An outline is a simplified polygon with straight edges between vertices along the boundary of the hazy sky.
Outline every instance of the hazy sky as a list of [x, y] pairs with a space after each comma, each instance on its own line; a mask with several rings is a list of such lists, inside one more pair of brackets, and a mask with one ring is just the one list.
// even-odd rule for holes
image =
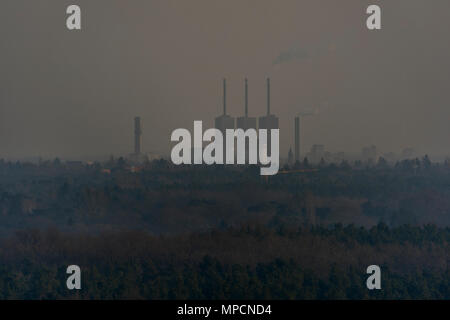
[[[116, 0], [79, 1], [45, 0], [2, 0], [0, 6], [0, 157], [49, 156], [76, 157], [89, 155], [126, 154], [133, 150], [133, 117], [140, 114], [143, 122], [143, 150], [159, 153], [170, 152], [170, 132], [179, 127], [192, 128], [193, 120], [203, 120], [206, 126], [212, 126], [214, 118], [222, 111], [222, 77], [228, 79], [228, 111], [235, 116], [243, 115], [244, 76], [249, 78], [249, 112], [252, 117], [265, 114], [265, 76], [272, 78], [272, 112], [280, 117], [282, 156], [293, 143], [293, 116], [303, 108], [318, 107], [319, 114], [302, 122], [303, 151], [315, 143], [324, 144], [329, 151], [358, 151], [365, 145], [376, 144], [382, 152], [395, 151], [410, 146], [423, 153], [450, 154], [450, 118], [450, 1], [400, 0], [394, 1], [336, 0], [178, 0]], [[383, 10], [381, 31], [368, 31], [365, 26], [366, 8], [371, 3], [380, 4]], [[83, 31], [67, 31], [65, 8], [70, 4], [81, 5]]]

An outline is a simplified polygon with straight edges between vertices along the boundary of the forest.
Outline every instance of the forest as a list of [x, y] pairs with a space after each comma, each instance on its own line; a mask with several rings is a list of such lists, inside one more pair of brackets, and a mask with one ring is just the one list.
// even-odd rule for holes
[[[216, 166], [173, 166], [163, 159], [135, 166], [121, 158], [102, 163], [65, 163], [57, 159], [36, 164], [0, 161], [0, 299], [430, 299], [449, 299], [450, 223], [450, 163], [433, 163], [425, 157], [389, 164], [381, 159], [376, 163], [309, 164], [307, 160], [290, 167], [281, 168], [279, 174], [268, 178], [259, 176], [259, 167], [249, 166], [244, 168]], [[69, 291], [65, 285], [66, 269], [69, 264], [78, 264], [82, 270], [82, 290]], [[382, 272], [382, 290], [369, 291], [366, 287], [366, 267], [372, 264], [380, 265]]]
[[[282, 228], [272, 229], [261, 226], [246, 227], [179, 236], [152, 236], [147, 233], [137, 231], [106, 233], [99, 235], [67, 235], [54, 230], [41, 231], [31, 230], [19, 232], [1, 243], [0, 258], [0, 299], [450, 299], [449, 248], [450, 228], [440, 229], [432, 226], [416, 227], [407, 226], [390, 229], [384, 224], [368, 229], [337, 225], [332, 229], [319, 227], [294, 229]], [[76, 262], [82, 270], [82, 290], [68, 291], [65, 285], [67, 266]], [[382, 289], [370, 291], [366, 288], [366, 266], [376, 263], [382, 269]]]

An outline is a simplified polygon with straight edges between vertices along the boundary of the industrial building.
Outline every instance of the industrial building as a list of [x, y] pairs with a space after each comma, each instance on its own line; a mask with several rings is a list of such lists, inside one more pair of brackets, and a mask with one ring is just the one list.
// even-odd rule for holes
[[142, 153], [141, 149], [142, 139], [142, 135], [141, 118], [139, 117], [135, 117], [134, 120], [134, 152], [129, 155], [129, 159], [132, 163], [139, 164], [137, 163], [142, 163], [147, 160], [147, 156], [146, 155]]
[[259, 129], [267, 129], [268, 133], [267, 147], [268, 153], [268, 155], [271, 149], [271, 131], [269, 130], [275, 129], [279, 129], [279, 119], [275, 115], [271, 114], [271, 108], [270, 110], [271, 105], [270, 96], [270, 78], [267, 78], [267, 112], [266, 116], [259, 117]]
[[244, 112], [244, 116], [242, 117], [238, 117], [237, 120], [237, 128], [244, 129], [244, 130], [251, 129], [257, 129], [257, 122], [255, 117], [249, 117], [248, 114], [248, 81], [249, 80], [245, 79], [245, 93]]
[[[245, 131], [249, 129], [267, 129], [267, 146], [268, 154], [270, 157], [271, 145], [271, 129], [279, 129], [279, 119], [273, 113], [271, 115], [270, 78], [267, 78], [267, 115], [259, 117], [258, 122], [256, 117], [250, 117], [248, 110], [248, 80], [245, 78], [245, 85], [244, 116], [237, 118], [235, 123], [235, 119], [227, 114], [227, 92], [226, 79], [223, 80], [223, 114], [220, 116], [215, 118], [215, 128], [220, 130], [225, 138], [227, 129], [242, 129]], [[247, 140], [246, 143], [246, 163], [248, 163], [249, 148]], [[224, 143], [224, 164], [226, 161], [226, 147]], [[234, 154], [234, 158], [236, 159], [236, 154]]]
[[[244, 108], [244, 116], [242, 117], [238, 117], [237, 120], [237, 124], [236, 128], [238, 129], [242, 129], [245, 131], [249, 129], [257, 129], [257, 119], [254, 117], [249, 117], [248, 114], [248, 81], [249, 80], [245, 79], [245, 85], [244, 89], [245, 93]], [[245, 159], [246, 163], [248, 163], [249, 157], [249, 148], [248, 141], [246, 141], [246, 145], [245, 149], [246, 155]]]
[[[215, 128], [221, 131], [224, 137], [226, 136], [226, 129], [235, 129], [235, 119], [227, 114], [226, 92], [226, 79], [223, 79], [223, 114], [220, 116], [215, 118]], [[223, 157], [224, 162], [225, 164], [226, 157], [225, 142], [224, 144]]]

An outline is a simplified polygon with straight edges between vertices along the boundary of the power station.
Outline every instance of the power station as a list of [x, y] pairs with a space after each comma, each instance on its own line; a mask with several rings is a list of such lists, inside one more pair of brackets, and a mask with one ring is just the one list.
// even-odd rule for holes
[[129, 155], [129, 160], [134, 164], [139, 164], [144, 162], [148, 159], [147, 155], [143, 154], [141, 149], [142, 141], [142, 135], [141, 118], [137, 116], [137, 117], [134, 118], [134, 152]]
[[249, 117], [248, 114], [248, 81], [249, 80], [245, 79], [245, 85], [244, 89], [245, 93], [244, 110], [244, 116], [242, 117], [237, 118], [237, 128], [245, 130], [250, 129], [257, 129], [257, 121], [255, 117]]
[[279, 119], [275, 115], [271, 114], [271, 108], [270, 110], [271, 105], [270, 94], [270, 78], [267, 78], [267, 115], [265, 116], [259, 117], [259, 129], [266, 129], [268, 130], [267, 151], [271, 150], [271, 137], [270, 130], [273, 129], [279, 129]]
[[[227, 114], [227, 102], [226, 100], [227, 96], [227, 92], [226, 79], [223, 79], [223, 114], [220, 116], [215, 118], [215, 128], [221, 131], [224, 137], [226, 136], [226, 129], [235, 129], [235, 119]], [[223, 150], [223, 156], [224, 162], [225, 164], [226, 154], [226, 146], [224, 143]]]
[[[244, 116], [242, 117], [237, 118], [237, 129], [242, 129], [245, 131], [249, 129], [257, 129], [257, 119], [254, 117], [249, 117], [248, 114], [248, 82], [247, 78], [245, 78], [244, 91], [245, 95], [244, 106]], [[248, 141], [246, 141], [245, 154], [245, 158], [246, 162], [248, 162], [250, 149], [249, 148]]]
[[[248, 79], [245, 77], [244, 84], [244, 91], [245, 95], [244, 106], [244, 116], [237, 118], [236, 125], [236, 129], [242, 129], [245, 131], [249, 129], [266, 129], [268, 133], [267, 146], [268, 153], [271, 149], [271, 129], [279, 129], [279, 119], [273, 114], [271, 114], [270, 87], [270, 78], [267, 78], [267, 115], [259, 117], [258, 121], [259, 123], [259, 128], [257, 128], [257, 119], [254, 117], [249, 117], [248, 108]], [[215, 128], [220, 130], [225, 137], [226, 129], [235, 129], [235, 119], [227, 114], [226, 93], [226, 78], [223, 81], [223, 114], [220, 116], [215, 118]], [[248, 159], [249, 152], [247, 144], [246, 147], [246, 159]], [[226, 151], [224, 145], [224, 161], [226, 156]]]
[[226, 102], [227, 94], [226, 79], [223, 79], [223, 114], [215, 119], [215, 128], [219, 129], [225, 136], [226, 129], [234, 129], [235, 127], [235, 119], [227, 114], [227, 100]]

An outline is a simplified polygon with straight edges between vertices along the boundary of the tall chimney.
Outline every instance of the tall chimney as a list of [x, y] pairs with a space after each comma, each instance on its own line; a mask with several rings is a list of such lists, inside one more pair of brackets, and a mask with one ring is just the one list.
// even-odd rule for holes
[[267, 115], [270, 115], [270, 78], [267, 78]]
[[247, 119], [248, 115], [248, 81], [246, 77], [245, 79], [245, 116]]
[[135, 154], [140, 154], [141, 152], [141, 132], [142, 134], [141, 128], [140, 117], [135, 117], [134, 121], [135, 137], [135, 143], [134, 148]]
[[226, 115], [226, 80], [224, 77], [223, 82], [223, 114]]
[[295, 162], [300, 161], [300, 119], [298, 115], [296, 118], [295, 116], [295, 131], [294, 135], [295, 139]]

